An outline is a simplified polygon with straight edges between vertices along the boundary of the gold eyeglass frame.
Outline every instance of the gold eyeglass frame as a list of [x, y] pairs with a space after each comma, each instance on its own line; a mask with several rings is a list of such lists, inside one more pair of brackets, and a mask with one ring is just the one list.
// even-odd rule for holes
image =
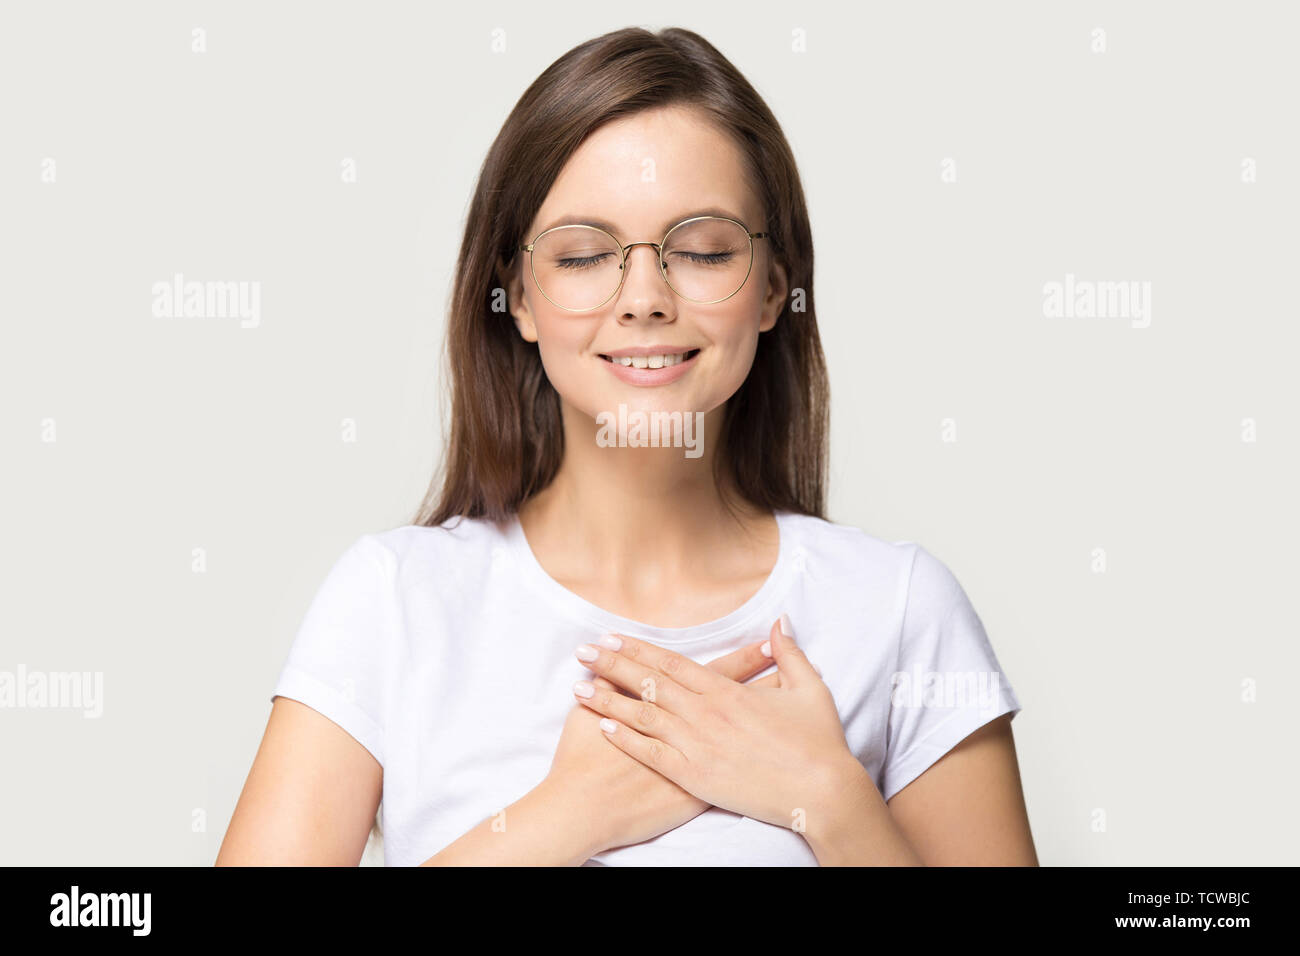
[[[640, 241], [624, 245], [614, 236], [606, 230], [593, 225], [573, 224], [556, 226], [539, 233], [531, 242], [518, 247], [518, 251], [529, 253], [530, 273], [539, 292], [552, 304], [565, 311], [580, 313], [593, 311], [604, 306], [617, 297], [627, 276], [626, 263], [630, 249], [638, 245], [649, 245], [655, 248], [661, 276], [670, 290], [684, 300], [698, 304], [714, 304], [730, 298], [739, 292], [747, 282], [754, 263], [754, 240], [771, 237], [769, 232], [750, 232], [745, 224], [738, 220], [722, 216], [698, 216], [683, 220], [670, 228], [659, 243]], [[585, 309], [571, 309], [556, 302], [547, 295], [535, 273], [533, 251], [537, 243], [545, 236], [558, 230], [571, 228], [594, 229], [608, 236], [620, 252], [620, 280], [614, 291], [601, 303]], [[745, 277], [733, 292], [721, 298], [713, 300], [697, 300], [684, 295], [676, 289], [668, 278], [663, 257], [663, 248], [674, 231], [685, 225], [706, 219], [727, 221], [739, 226], [749, 239], [749, 261]]]

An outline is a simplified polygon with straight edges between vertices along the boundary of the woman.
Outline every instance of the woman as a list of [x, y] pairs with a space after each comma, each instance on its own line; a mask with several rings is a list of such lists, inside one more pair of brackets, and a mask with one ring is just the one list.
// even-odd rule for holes
[[412, 525], [362, 537], [337, 561], [308, 612], [276, 686], [268, 727], [216, 862], [356, 864], [382, 796], [386, 864], [1036, 864], [1009, 723], [1020, 706], [962, 589], [944, 565], [915, 543], [888, 543], [823, 519], [828, 390], [814, 312], [812, 238], [798, 173], [778, 123], [747, 81], [709, 44], [691, 31], [624, 29], [581, 44], [547, 69], [517, 103], [486, 158], [465, 229], [448, 332], [453, 419], [444, 474]]

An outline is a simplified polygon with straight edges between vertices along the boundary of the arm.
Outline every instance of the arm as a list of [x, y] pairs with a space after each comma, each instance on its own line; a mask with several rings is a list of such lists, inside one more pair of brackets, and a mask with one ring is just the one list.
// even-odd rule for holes
[[[708, 806], [631, 758], [619, 758], [597, 728], [599, 716], [582, 707], [573, 707], [566, 719], [549, 774], [535, 787], [501, 813], [492, 815], [422, 864], [429, 865], [580, 865], [606, 848], [642, 842], [694, 818]], [[217, 865], [356, 865], [360, 860], [382, 792], [382, 767], [367, 748], [331, 720], [297, 700], [276, 695], [268, 727], [218, 857]], [[755, 643], [709, 663], [708, 669], [738, 681], [771, 665]], [[618, 692], [615, 685], [597, 676], [591, 682], [602, 691]], [[608, 803], [593, 803], [591, 792], [603, 793]], [[774, 676], [754, 683], [758, 688], [776, 683]]]
[[822, 865], [922, 864], [927, 865], [1038, 865], [1023, 797], [1009, 715], [1003, 715], [978, 728], [885, 804], [864, 768], [840, 768], [826, 811], [811, 820], [806, 838]]
[[[276, 697], [265, 733], [214, 865], [222, 866], [356, 866], [361, 859], [382, 793], [382, 768], [369, 751], [338, 725], [303, 703], [286, 697]], [[506, 810], [509, 829], [495, 832], [491, 817], [422, 865], [579, 865], [598, 852], [561, 812], [564, 807], [578, 805], [577, 796], [563, 793], [560, 787], [545, 781]]]
[[266, 730], [214, 865], [257, 865], [354, 866], [359, 864], [382, 793], [382, 767], [366, 748], [335, 723], [304, 704], [286, 697], [275, 698]]
[[923, 861], [890, 812], [874, 783], [861, 763], [849, 753], [842, 765], [830, 768], [821, 789], [825, 796], [808, 815], [807, 828], [803, 835], [821, 866], [846, 866], [923, 865]]
[[565, 814], [565, 809], [582, 803], [582, 795], [565, 793], [562, 788], [549, 782], [549, 777], [502, 812], [488, 818], [421, 865], [428, 866], [579, 866], [601, 850], [593, 835], [575, 831], [571, 812]]
[[1020, 776], [1009, 714], [1001, 716], [978, 728], [916, 779], [893, 796], [888, 805], [895, 820], [927, 865], [1038, 866]]

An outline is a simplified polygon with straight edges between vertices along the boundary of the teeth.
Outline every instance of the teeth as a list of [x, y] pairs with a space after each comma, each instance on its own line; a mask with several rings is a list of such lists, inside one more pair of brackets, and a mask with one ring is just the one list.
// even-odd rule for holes
[[674, 366], [685, 361], [685, 353], [670, 355], [632, 356], [612, 357], [612, 362], [628, 367], [659, 369]]

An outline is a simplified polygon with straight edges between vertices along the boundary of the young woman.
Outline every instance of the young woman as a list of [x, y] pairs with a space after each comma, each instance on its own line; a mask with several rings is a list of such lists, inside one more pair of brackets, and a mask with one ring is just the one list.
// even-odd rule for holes
[[[412, 525], [361, 537], [335, 564], [306, 616], [276, 686], [270, 720], [216, 863], [223, 864], [357, 864], [381, 800], [386, 864], [598, 864], [625, 865], [1036, 864], [1009, 721], [1020, 708], [965, 593], [942, 562], [914, 543], [889, 543], [823, 518], [829, 388], [814, 314], [812, 237], [798, 173], [778, 122], [751, 86], [716, 49], [691, 31], [624, 29], [581, 44], [546, 69], [515, 106], [486, 158], [466, 225], [448, 329], [452, 416], [445, 470]], [[666, 423], [649, 444], [637, 420]]]

